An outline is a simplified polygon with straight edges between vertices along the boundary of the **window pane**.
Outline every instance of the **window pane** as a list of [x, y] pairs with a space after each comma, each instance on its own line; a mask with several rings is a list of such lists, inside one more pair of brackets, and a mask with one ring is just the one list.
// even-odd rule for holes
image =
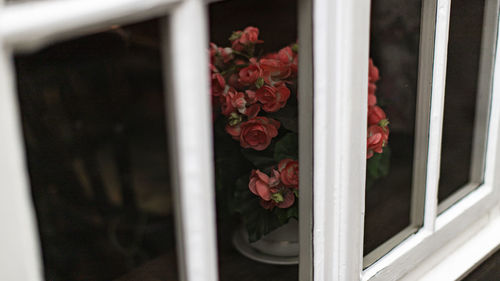
[[16, 56], [17, 85], [20, 101], [32, 191], [40, 234], [46, 280], [146, 280], [154, 277], [163, 280], [178, 280], [177, 274], [172, 199], [168, 162], [161, 60], [158, 19], [125, 27], [115, 26], [104, 32], [52, 45], [32, 54]]
[[[473, 139], [478, 92], [478, 84], [482, 33], [483, 29], [484, 0], [474, 1], [457, 0], [452, 1], [448, 49], [447, 71], [444, 114], [440, 179], [438, 197], [440, 203], [445, 199], [471, 181], [471, 168], [474, 163], [472, 158], [473, 152]], [[483, 160], [483, 155], [475, 155]], [[486, 107], [480, 110], [488, 111]], [[482, 181], [481, 174], [478, 181]]]
[[[372, 2], [370, 56], [373, 60], [374, 65], [378, 68], [379, 80], [372, 78], [376, 71], [371, 67], [370, 84], [377, 86], [375, 91], [377, 106], [385, 112], [386, 117], [390, 123], [388, 127], [389, 133], [387, 146], [383, 147], [383, 153], [379, 154], [376, 145], [374, 154], [367, 162], [367, 179], [364, 246], [365, 256], [396, 235], [416, 223], [410, 220], [412, 196], [412, 180], [416, 114], [417, 80], [418, 73], [420, 30], [421, 0], [413, 0], [404, 2], [386, 1], [376, 1]], [[369, 99], [369, 125], [382, 126], [380, 114], [373, 110], [374, 101]], [[368, 132], [369, 136], [377, 131], [371, 131], [370, 127]]]
[[[210, 41], [217, 45], [211, 47], [212, 57], [212, 95], [214, 99], [214, 121], [219, 257], [220, 281], [247, 280], [273, 281], [286, 280], [298, 280], [298, 228], [295, 220], [298, 200], [290, 183], [286, 185], [282, 178], [273, 177], [272, 169], [284, 174], [277, 166], [280, 161], [286, 158], [297, 160], [297, 108], [296, 75], [290, 67], [296, 55], [296, 48], [292, 48], [297, 39], [297, 1], [278, 0], [262, 1], [222, 1], [210, 5]], [[247, 132], [241, 129], [241, 135], [232, 138], [226, 129], [249, 128], [254, 120], [264, 121], [267, 133], [259, 132], [269, 137], [270, 143], [246, 142]], [[278, 213], [286, 220], [290, 218], [289, 231], [285, 230], [285, 237], [273, 237], [282, 241], [289, 241], [296, 251], [284, 252], [291, 249], [278, 247], [268, 238], [262, 238], [267, 231], [282, 224], [278, 219]], [[266, 67], [263, 57], [289, 46], [289, 52], [283, 51], [284, 59], [282, 67], [286, 70], [278, 69], [271, 77], [264, 74]], [[274, 183], [262, 182], [262, 193], [253, 194], [250, 188], [253, 169], [273, 178]], [[271, 97], [275, 88], [279, 88], [283, 98], [280, 105], [273, 107], [263, 97], [263, 89], [269, 90], [267, 97]], [[239, 39], [253, 30], [249, 26], [258, 28], [258, 42], [251, 38], [256, 43], [246, 43], [247, 37]], [[294, 200], [291, 206], [280, 204], [285, 198]], [[257, 117], [250, 113], [252, 107], [259, 108]], [[241, 95], [240, 104], [231, 103], [237, 95]], [[233, 34], [233, 43], [227, 39], [238, 29], [246, 34], [237, 33]], [[268, 63], [278, 62], [275, 57], [267, 56]], [[252, 92], [256, 92], [257, 100], [252, 99]], [[278, 266], [279, 263], [292, 264], [291, 266]], [[261, 241], [250, 245], [250, 241]]]

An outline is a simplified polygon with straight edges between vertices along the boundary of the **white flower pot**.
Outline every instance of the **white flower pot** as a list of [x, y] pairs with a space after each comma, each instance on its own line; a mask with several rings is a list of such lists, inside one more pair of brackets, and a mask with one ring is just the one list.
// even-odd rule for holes
[[298, 264], [299, 250], [298, 223], [296, 219], [290, 219], [290, 221], [286, 224], [264, 236], [259, 240], [252, 243], [248, 242], [248, 234], [244, 226], [243, 226], [236, 230], [233, 236], [233, 244], [240, 253], [253, 260], [269, 264], [288, 265]]

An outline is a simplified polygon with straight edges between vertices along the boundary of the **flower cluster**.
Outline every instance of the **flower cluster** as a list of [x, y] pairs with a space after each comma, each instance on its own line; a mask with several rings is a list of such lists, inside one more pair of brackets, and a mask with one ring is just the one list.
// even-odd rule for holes
[[243, 148], [249, 148], [259, 151], [266, 149], [270, 144], [272, 139], [277, 136], [280, 122], [270, 117], [262, 116], [263, 114], [276, 112], [287, 105], [291, 92], [287, 85], [293, 84], [297, 74], [297, 58], [296, 45], [283, 48], [278, 52], [259, 57], [254, 56], [255, 45], [264, 42], [258, 39], [259, 31], [256, 27], [248, 27], [241, 31], [234, 32], [229, 39], [232, 43], [230, 48], [222, 48], [210, 43], [211, 74], [212, 86], [211, 91], [214, 108], [227, 118], [226, 131], [233, 139], [238, 141]]
[[[211, 94], [214, 112], [214, 119], [219, 117], [216, 129], [233, 138], [242, 148], [262, 152], [256, 153], [241, 149], [241, 155], [255, 167], [248, 180], [248, 170], [241, 172], [246, 174], [242, 183], [243, 193], [257, 199], [253, 194], [259, 197], [261, 207], [279, 213], [281, 209], [296, 208], [295, 200], [298, 195], [297, 129], [297, 110], [295, 105], [298, 55], [298, 45], [294, 43], [281, 49], [277, 52], [256, 56], [256, 46], [263, 43], [259, 38], [259, 29], [250, 26], [241, 31], [233, 32], [229, 39], [231, 43], [230, 47], [220, 47], [213, 43], [209, 46], [210, 56]], [[380, 79], [378, 70], [370, 58], [369, 65], [367, 159], [372, 158], [375, 153], [381, 153], [387, 144], [389, 133], [388, 122], [385, 112], [377, 105], [376, 82]], [[375, 158], [368, 161], [369, 165], [379, 165]], [[221, 170], [227, 166], [221, 165]], [[239, 157], [234, 157], [236, 162]]]
[[372, 59], [370, 59], [369, 64], [368, 109], [368, 120], [367, 143], [367, 159], [371, 158], [376, 153], [383, 153], [383, 148], [387, 145], [389, 134], [389, 127], [388, 129], [389, 122], [384, 111], [377, 104], [377, 99], [375, 94], [376, 88], [375, 83], [380, 79], [378, 68], [373, 63]]
[[252, 170], [249, 183], [249, 188], [252, 193], [260, 197], [260, 203], [263, 208], [268, 209], [273, 209], [274, 207], [283, 208], [290, 208], [294, 203], [298, 188], [298, 161], [286, 158], [280, 161], [277, 168], [274, 167], [270, 169], [270, 175], [267, 174], [259, 170]]

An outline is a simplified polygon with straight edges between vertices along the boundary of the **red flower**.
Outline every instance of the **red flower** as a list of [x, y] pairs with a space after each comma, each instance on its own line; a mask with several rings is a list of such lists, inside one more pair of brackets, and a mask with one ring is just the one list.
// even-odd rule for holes
[[241, 44], [245, 44], [254, 43], [252, 44], [258, 43], [262, 43], [262, 41], [258, 39], [259, 33], [259, 29], [255, 27], [249, 26], [244, 29], [242, 34], [240, 38], [239, 39]]
[[213, 73], [211, 79], [212, 77], [211, 84], [212, 87], [211, 90], [213, 96], [218, 96], [222, 95], [225, 89], [226, 83], [223, 77], [220, 73]]
[[380, 121], [385, 120], [387, 118], [385, 113], [380, 107], [375, 105], [376, 106], [369, 107], [368, 114], [368, 124], [371, 125], [379, 124]]
[[263, 72], [263, 76], [267, 83], [271, 85], [271, 80], [280, 80], [288, 78], [292, 72], [291, 67], [289, 63], [285, 63], [278, 59], [266, 58], [260, 59], [260, 65]]
[[254, 57], [250, 59], [250, 64], [249, 66], [244, 68], [239, 71], [239, 80], [240, 84], [247, 86], [254, 84], [257, 80], [262, 74], [262, 71], [260, 67], [256, 61]]
[[299, 170], [298, 161], [291, 159], [282, 159], [278, 165], [278, 169], [280, 173], [280, 178], [282, 183], [287, 186], [295, 188], [298, 188], [299, 178]]
[[373, 156], [374, 152], [378, 153], [382, 153], [383, 151], [383, 147], [387, 144], [389, 132], [389, 130], [387, 126], [383, 127], [378, 125], [372, 125], [368, 128], [367, 149], [367, 159], [371, 158]]
[[368, 106], [371, 107], [376, 105], [377, 103], [377, 99], [375, 95], [376, 94], [369, 94], [368, 97]]
[[222, 61], [225, 63], [227, 63], [234, 58], [233, 53], [231, 48], [219, 48], [218, 51], [218, 53], [222, 59]]
[[276, 87], [267, 85], [265, 85], [258, 89], [256, 93], [258, 101], [263, 104], [262, 109], [267, 112], [275, 112], [286, 105], [286, 103], [290, 95], [290, 90], [282, 83]]
[[234, 32], [230, 39], [232, 39], [232, 47], [233, 49], [238, 51], [242, 51], [246, 45], [252, 44], [263, 43], [263, 41], [258, 39], [259, 33], [259, 29], [255, 27], [249, 26], [250, 27], [246, 27], [243, 31], [238, 31]]
[[372, 59], [369, 59], [369, 81], [370, 83], [374, 83], [378, 81], [380, 79], [379, 75], [379, 71], [377, 67], [374, 64]]
[[226, 126], [226, 130], [235, 140], [239, 140], [240, 144], [243, 148], [252, 148], [259, 151], [266, 149], [269, 145], [272, 139], [278, 135], [278, 130], [280, 126], [279, 122], [274, 119], [258, 116], [243, 123], [241, 123], [235, 126]]
[[264, 173], [259, 170], [252, 170], [249, 183], [249, 188], [252, 193], [259, 196], [264, 200], [267, 201], [271, 200], [271, 194], [277, 191], [276, 187], [280, 183], [279, 178], [279, 174], [276, 170], [272, 170], [272, 176], [270, 177]]

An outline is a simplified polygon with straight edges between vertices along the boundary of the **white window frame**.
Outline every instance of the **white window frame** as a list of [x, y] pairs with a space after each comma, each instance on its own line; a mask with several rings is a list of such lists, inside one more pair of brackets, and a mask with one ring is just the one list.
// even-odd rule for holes
[[200, 0], [48, 0], [39, 2], [12, 4], [0, 3], [0, 46], [1, 50], [0, 69], [0, 129], [2, 133], [0, 152], [0, 177], [2, 184], [0, 191], [0, 219], [2, 223], [2, 231], [0, 235], [0, 261], [3, 265], [0, 271], [0, 280], [43, 281], [42, 265], [33, 207], [28, 180], [24, 145], [22, 140], [20, 116], [14, 83], [13, 54], [20, 51], [32, 51], [51, 43], [81, 35], [97, 32], [113, 24], [126, 24], [156, 17], [164, 17], [162, 34], [164, 41], [164, 68], [176, 71], [165, 71], [167, 84], [166, 99], [171, 155], [174, 169], [171, 173], [175, 183], [173, 187], [176, 220], [179, 273], [180, 280], [218, 281], [217, 270], [215, 216], [212, 153], [211, 112], [209, 94], [206, 13], [206, 4]]
[[[299, 0], [300, 90], [299, 114], [300, 140], [300, 227], [301, 249], [299, 275], [300, 281], [361, 280], [366, 281], [408, 279], [455, 280], [463, 276], [500, 245], [500, 162], [500, 64], [497, 59], [498, 45], [481, 58], [481, 84], [487, 84], [481, 93], [492, 91], [484, 182], [459, 202], [439, 210], [437, 198], [450, 8], [450, 0], [424, 0], [423, 16], [427, 19], [422, 26], [418, 110], [417, 138], [415, 174], [421, 176], [413, 182], [412, 222], [422, 221], [424, 227], [386, 247], [388, 253], [369, 262], [370, 266], [363, 270], [363, 253], [366, 147], [366, 128], [369, 44], [370, 0]], [[208, 71], [206, 12], [206, 3], [200, 0], [45, 0], [6, 5], [0, 2], [0, 129], [2, 133], [0, 152], [0, 219], [3, 230], [0, 237], [0, 262], [10, 265], [0, 270], [0, 280], [42, 281], [43, 277], [38, 235], [29, 187], [12, 59], [14, 52], [32, 51], [54, 42], [98, 31], [112, 24], [125, 24], [156, 17], [166, 17], [163, 23], [164, 69], [166, 69], [167, 107], [171, 156], [176, 168], [173, 173], [180, 280], [218, 281], [217, 264], [211, 128]], [[496, 23], [484, 30], [493, 45], [498, 38]], [[498, 0], [487, 0], [487, 11], [498, 10]], [[487, 74], [494, 67], [493, 84], [489, 86]], [[486, 143], [486, 138], [476, 138], [475, 143]], [[449, 271], [449, 264], [461, 264]], [[499, 17], [488, 12], [488, 17]], [[483, 99], [478, 104], [489, 103]]]
[[[429, 19], [422, 24], [418, 112], [423, 117], [428, 116], [429, 123], [424, 121], [417, 125], [417, 141], [421, 144], [416, 150], [416, 155], [423, 155], [422, 159], [417, 159], [415, 171], [425, 177], [414, 183], [414, 194], [413, 203], [417, 205], [412, 211], [412, 217], [423, 211], [423, 226], [364, 270], [362, 248], [364, 207], [365, 133], [358, 128], [366, 128], [366, 120], [358, 116], [366, 116], [366, 98], [370, 0], [341, 1], [315, 0], [314, 7], [314, 130], [314, 280], [398, 280], [404, 278], [408, 280], [455, 280], [462, 277], [500, 245], [499, 233], [500, 171], [499, 159], [500, 95], [500, 64], [497, 59], [498, 47], [482, 54], [481, 83], [487, 83], [480, 91], [484, 102], [484, 91], [489, 91], [488, 65], [495, 64], [484, 178], [484, 182], [460, 201], [438, 214], [437, 194], [439, 179], [441, 136], [442, 130], [450, 8], [450, 0], [423, 0], [423, 17]], [[498, 11], [498, 1], [486, 0], [487, 17], [495, 17], [494, 22], [485, 26], [486, 41], [492, 44], [498, 39], [497, 31], [498, 15], [490, 11]], [[430, 111], [424, 107], [425, 103], [430, 103]], [[462, 266], [449, 266], [457, 262]], [[479, 138], [475, 142], [487, 142]], [[415, 190], [415, 186], [426, 187]], [[426, 88], [422, 84], [431, 86]]]

